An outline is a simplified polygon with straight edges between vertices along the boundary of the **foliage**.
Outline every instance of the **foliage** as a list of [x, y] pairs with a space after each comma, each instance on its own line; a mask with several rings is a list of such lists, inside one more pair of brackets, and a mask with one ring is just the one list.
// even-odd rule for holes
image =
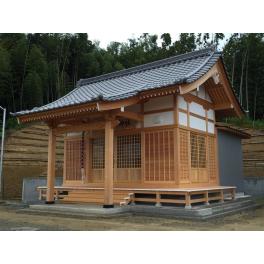
[[234, 118], [229, 118], [225, 119], [226, 124], [227, 123], [232, 124], [239, 127], [247, 128], [264, 129], [264, 120], [255, 120], [255, 121], [249, 118], [245, 117], [240, 119], [241, 118], [236, 118], [232, 117]]
[[241, 104], [245, 110], [249, 111], [249, 116], [254, 119], [264, 119], [264, 88], [263, 90], [264, 82], [264, 44], [263, 40], [264, 34], [233, 34], [225, 46], [223, 51], [225, 64], [235, 91], [239, 98]]

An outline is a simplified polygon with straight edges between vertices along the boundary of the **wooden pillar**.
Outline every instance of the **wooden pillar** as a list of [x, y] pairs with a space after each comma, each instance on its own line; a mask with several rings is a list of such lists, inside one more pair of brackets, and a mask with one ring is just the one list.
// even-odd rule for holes
[[56, 136], [53, 129], [51, 128], [49, 132], [48, 151], [48, 162], [47, 181], [47, 187], [46, 200], [46, 204], [53, 204], [54, 202], [54, 191], [55, 173], [55, 169], [56, 149]]
[[103, 207], [106, 208], [114, 208], [113, 201], [113, 156], [114, 142], [113, 144], [114, 136], [114, 132], [113, 125], [111, 120], [107, 120], [105, 124], [105, 159], [104, 180], [104, 203]]

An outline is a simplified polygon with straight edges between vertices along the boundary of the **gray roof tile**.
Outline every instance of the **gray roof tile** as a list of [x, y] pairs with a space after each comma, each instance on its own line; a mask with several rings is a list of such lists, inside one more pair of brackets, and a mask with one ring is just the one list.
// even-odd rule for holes
[[23, 115], [50, 110], [64, 107], [65, 106], [75, 105], [94, 101], [101, 97], [106, 101], [112, 101], [127, 98], [135, 95], [143, 91], [156, 88], [164, 87], [175, 84], [186, 83], [190, 83], [196, 80], [202, 76], [214, 65], [221, 55], [221, 53], [211, 48], [205, 49], [176, 56], [146, 64], [115, 72], [86, 79], [82, 79], [77, 83], [77, 87], [69, 93], [55, 101], [46, 105], [40, 107], [36, 107], [31, 110], [27, 110], [15, 113], [16, 116]]

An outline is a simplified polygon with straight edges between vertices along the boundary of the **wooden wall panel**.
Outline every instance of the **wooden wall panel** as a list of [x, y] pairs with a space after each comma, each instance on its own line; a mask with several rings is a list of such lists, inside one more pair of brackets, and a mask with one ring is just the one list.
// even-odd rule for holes
[[214, 137], [208, 136], [208, 145], [207, 143], [208, 151], [207, 149], [208, 157], [208, 167], [209, 181], [212, 182], [216, 182], [217, 180], [217, 175], [216, 154], [216, 138]]
[[175, 181], [175, 176], [174, 171], [175, 173], [174, 154], [174, 131], [171, 129], [167, 130], [161, 130], [150, 132], [145, 132], [145, 136], [144, 140], [145, 144], [144, 152], [145, 156], [145, 166], [144, 177], [145, 181], [152, 181], [156, 182], [163, 181]]
[[81, 171], [82, 163], [85, 164], [84, 160], [81, 159], [85, 159], [85, 151], [82, 146], [82, 139], [80, 138], [71, 138], [69, 139], [65, 139], [65, 180], [68, 181], [81, 181], [82, 179], [82, 173]]
[[180, 150], [179, 157], [180, 165], [179, 163], [180, 169], [180, 173], [179, 177], [180, 183], [184, 183], [189, 182], [189, 155], [188, 132], [187, 130], [180, 129], [179, 132], [179, 138]]

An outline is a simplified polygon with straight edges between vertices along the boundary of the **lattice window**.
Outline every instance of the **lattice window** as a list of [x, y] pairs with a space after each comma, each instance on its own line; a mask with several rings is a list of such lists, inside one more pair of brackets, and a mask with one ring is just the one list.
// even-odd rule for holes
[[179, 152], [180, 158], [180, 179], [183, 181], [189, 180], [189, 168], [188, 143], [188, 132], [185, 130], [180, 129], [179, 135], [180, 153]]
[[117, 162], [117, 168], [140, 168], [141, 166], [141, 135], [139, 134], [136, 134], [132, 135], [125, 135], [117, 136], [116, 156]]
[[145, 134], [145, 181], [172, 181], [175, 179], [174, 170], [174, 134], [173, 130], [161, 130], [163, 131], [147, 132]]
[[66, 171], [65, 172], [65, 176], [66, 180], [82, 180], [82, 178], [81, 169], [85, 159], [85, 152], [83, 144], [82, 139], [71, 139], [67, 140], [66, 138], [65, 143], [65, 167]]
[[103, 169], [105, 165], [104, 163], [105, 147], [105, 141], [104, 137], [99, 137], [91, 140], [92, 146], [92, 169]]
[[194, 168], [206, 168], [206, 138], [205, 136], [192, 133], [190, 135], [191, 159], [191, 167]]
[[208, 137], [208, 169], [209, 177], [210, 181], [215, 181], [216, 179], [216, 172], [217, 166], [216, 168], [216, 163], [215, 150], [216, 152], [215, 143], [215, 138], [213, 137]]

